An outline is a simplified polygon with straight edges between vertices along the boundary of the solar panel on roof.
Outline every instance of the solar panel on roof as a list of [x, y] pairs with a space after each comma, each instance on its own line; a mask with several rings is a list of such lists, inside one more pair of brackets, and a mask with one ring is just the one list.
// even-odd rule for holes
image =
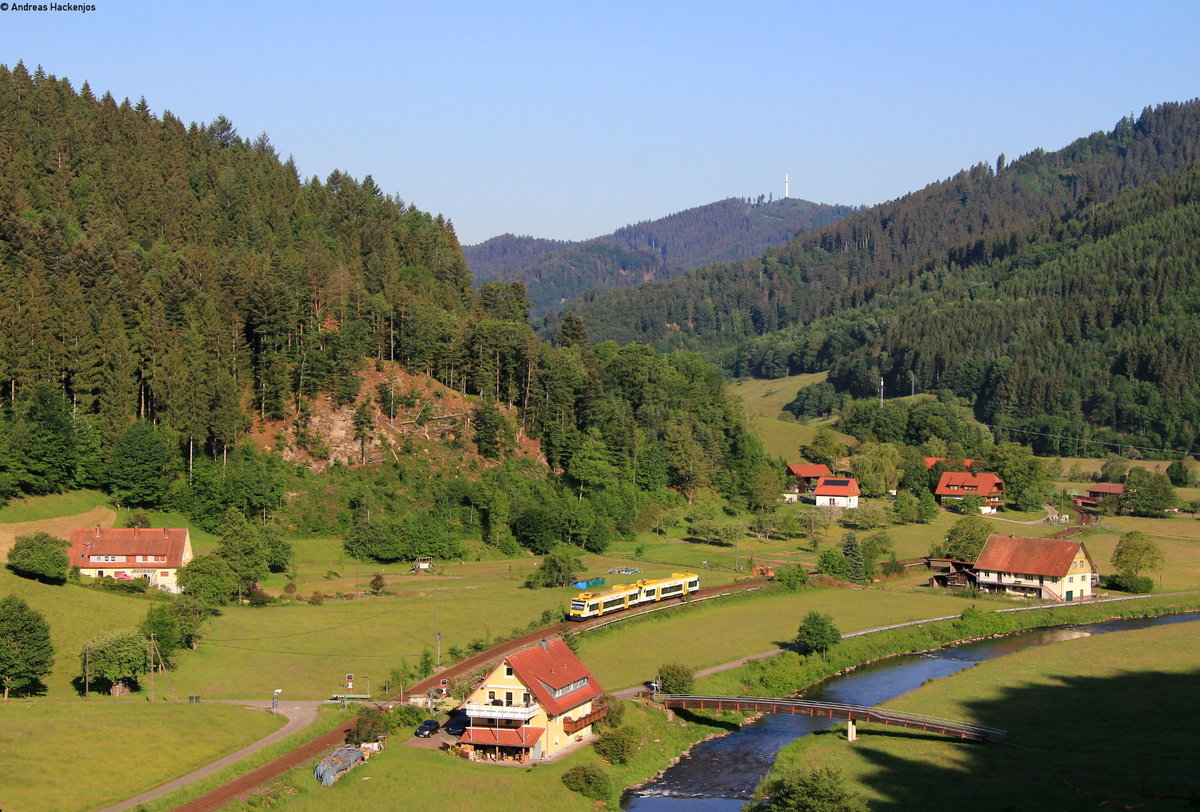
[[830, 486], [846, 486], [850, 483], [848, 479], [826, 479], [824, 484]]

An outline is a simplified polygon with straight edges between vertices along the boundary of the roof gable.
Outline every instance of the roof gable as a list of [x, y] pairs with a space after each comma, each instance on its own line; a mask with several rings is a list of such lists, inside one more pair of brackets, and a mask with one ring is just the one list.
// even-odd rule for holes
[[[587, 669], [561, 638], [545, 640], [533, 647], [509, 656], [506, 661], [513, 669], [515, 675], [535, 696], [540, 704], [552, 715], [558, 715], [578, 706], [600, 695], [604, 691]], [[581, 682], [581, 686], [558, 697], [554, 697], [554, 692]]]
[[827, 477], [833, 474], [825, 464], [789, 464], [787, 468], [789, 474], [796, 477], [803, 478], [810, 478]]
[[71, 533], [69, 555], [72, 566], [85, 567], [98, 563], [90, 561], [91, 556], [123, 556], [130, 557], [126, 564], [138, 563], [131, 557], [140, 556], [166, 557], [163, 561], [146, 562], [149, 566], [163, 568], [177, 568], [183, 566], [191, 557], [190, 535], [187, 528], [96, 528], [74, 528]]
[[973, 493], [983, 496], [1001, 496], [1003, 489], [1003, 481], [994, 474], [986, 473], [962, 472], [944, 472], [940, 478], [934, 494], [941, 496], [951, 495], [960, 496], [966, 493]]
[[975, 563], [975, 569], [989, 571], [1060, 577], [1069, 574], [1071, 564], [1082, 549], [1093, 569], [1091, 558], [1082, 542], [1067, 539], [1035, 538], [991, 534]]
[[817, 484], [813, 492], [815, 496], [856, 496], [860, 493], [857, 481], [853, 478], [840, 478], [822, 477]]

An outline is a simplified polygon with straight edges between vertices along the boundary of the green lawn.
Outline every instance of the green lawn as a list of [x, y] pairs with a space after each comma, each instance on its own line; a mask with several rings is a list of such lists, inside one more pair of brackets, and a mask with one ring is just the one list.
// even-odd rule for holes
[[119, 700], [98, 697], [88, 701], [11, 700], [0, 706], [0, 752], [4, 752], [6, 768], [0, 775], [0, 794], [5, 812], [75, 812], [82, 809], [98, 809], [133, 796], [204, 765], [265, 736], [285, 723], [282, 717], [233, 705], [156, 703], [152, 705], [139, 698]]
[[0, 595], [15, 594], [44, 616], [49, 626], [56, 657], [53, 671], [45, 680], [48, 697], [63, 699], [77, 695], [71, 683], [80, 673], [78, 655], [85, 642], [100, 632], [137, 625], [152, 603], [147, 599], [135, 598], [70, 584], [59, 586], [44, 584], [16, 576], [6, 568], [0, 568]]
[[842, 770], [874, 809], [944, 808], [1011, 809], [1186, 808], [1186, 801], [1158, 801], [1154, 795], [1193, 796], [1200, 791], [1200, 705], [1195, 688], [1200, 677], [1200, 637], [1193, 622], [1146, 630], [1102, 635], [1019, 652], [930, 683], [912, 693], [888, 702], [887, 707], [1000, 727], [1009, 731], [1009, 746], [985, 746], [961, 743], [938, 737], [861, 725], [859, 742], [850, 745], [840, 730], [803, 738], [783, 750], [776, 769], [834, 767]]
[[970, 603], [942, 592], [895, 592], [876, 589], [812, 589], [795, 592], [779, 591], [764, 596], [733, 599], [727, 603], [716, 601], [664, 619], [644, 621], [627, 627], [583, 636], [578, 647], [579, 655], [608, 690], [618, 690], [648, 681], [662, 663], [676, 662], [699, 669], [768, 650], [793, 639], [804, 614], [815, 610], [831, 614], [842, 633], [915, 619], [961, 613]]
[[21, 498], [11, 502], [0, 510], [0, 524], [8, 524], [42, 520], [86, 513], [96, 507], [109, 506], [108, 496], [100, 491], [86, 490], [79, 490], [64, 493]]
[[594, 764], [610, 775], [614, 791], [607, 807], [615, 809], [622, 788], [645, 781], [691, 745], [708, 736], [726, 731], [730, 722], [711, 724], [700, 714], [688, 721], [678, 718], [668, 722], [664, 713], [627, 701], [624, 723], [640, 733], [640, 746], [628, 765], [614, 766], [598, 758], [589, 746], [571, 753], [559, 761], [522, 768], [469, 762], [441, 751], [405, 746], [400, 737], [387, 749], [347, 775], [330, 788], [321, 787], [312, 777], [312, 767], [298, 768], [277, 784], [267, 805], [289, 811], [352, 812], [367, 809], [409, 809], [433, 812], [537, 810], [585, 811], [602, 808], [593, 801], [565, 788], [561, 779], [564, 772], [579, 764]]

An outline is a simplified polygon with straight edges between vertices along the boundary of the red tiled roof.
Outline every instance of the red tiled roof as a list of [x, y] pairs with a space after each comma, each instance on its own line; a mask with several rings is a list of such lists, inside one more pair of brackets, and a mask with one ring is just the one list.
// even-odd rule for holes
[[1068, 574], [1072, 562], [1082, 547], [1082, 542], [1078, 540], [1033, 538], [991, 534], [975, 563], [975, 569], [1000, 572], [1062, 577]]
[[790, 475], [800, 478], [814, 478], [831, 476], [832, 474], [828, 467], [823, 464], [789, 464], [786, 469]]
[[815, 487], [813, 493], [817, 496], [858, 496], [860, 492], [857, 482], [854, 478], [833, 478], [823, 477]]
[[1117, 483], [1098, 483], [1088, 487], [1088, 494], [1114, 494], [1119, 495], [1125, 493], [1125, 485]]
[[[927, 470], [931, 468], [939, 462], [944, 462], [948, 459], [944, 457], [923, 457]], [[964, 465], [969, 468], [977, 461], [974, 459], [963, 459]]]
[[939, 496], [961, 496], [967, 493], [973, 493], [985, 497], [999, 497], [1003, 495], [1003, 481], [993, 474], [987, 473], [961, 472], [944, 472], [941, 477], [934, 493]]
[[[555, 637], [508, 657], [507, 662], [513, 668], [515, 676], [534, 694], [539, 704], [552, 716], [557, 716], [579, 706], [603, 693], [601, 686], [561, 638]], [[582, 686], [568, 693], [556, 698], [553, 692], [580, 680], [587, 680]]]
[[523, 726], [519, 728], [507, 728], [475, 727], [468, 727], [460, 741], [461, 743], [477, 745], [502, 746], [533, 748], [546, 729], [537, 727]]
[[[72, 566], [113, 568], [120, 565], [159, 568], [178, 568], [187, 563], [183, 559], [189, 535], [187, 528], [78, 528], [71, 531], [69, 554]], [[96, 555], [121, 555], [129, 558], [124, 562], [91, 562], [90, 557]], [[165, 561], [137, 562], [134, 556], [165, 556]]]

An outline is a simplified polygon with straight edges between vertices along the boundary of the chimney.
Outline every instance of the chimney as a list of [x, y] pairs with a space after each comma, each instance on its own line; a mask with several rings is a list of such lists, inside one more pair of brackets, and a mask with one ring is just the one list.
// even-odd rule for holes
[[164, 538], [168, 537], [169, 533], [168, 528], [164, 526], [163, 530]]
[[548, 645], [547, 640], [544, 639], [540, 641], [540, 645], [541, 647], [544, 651], [548, 651]]

